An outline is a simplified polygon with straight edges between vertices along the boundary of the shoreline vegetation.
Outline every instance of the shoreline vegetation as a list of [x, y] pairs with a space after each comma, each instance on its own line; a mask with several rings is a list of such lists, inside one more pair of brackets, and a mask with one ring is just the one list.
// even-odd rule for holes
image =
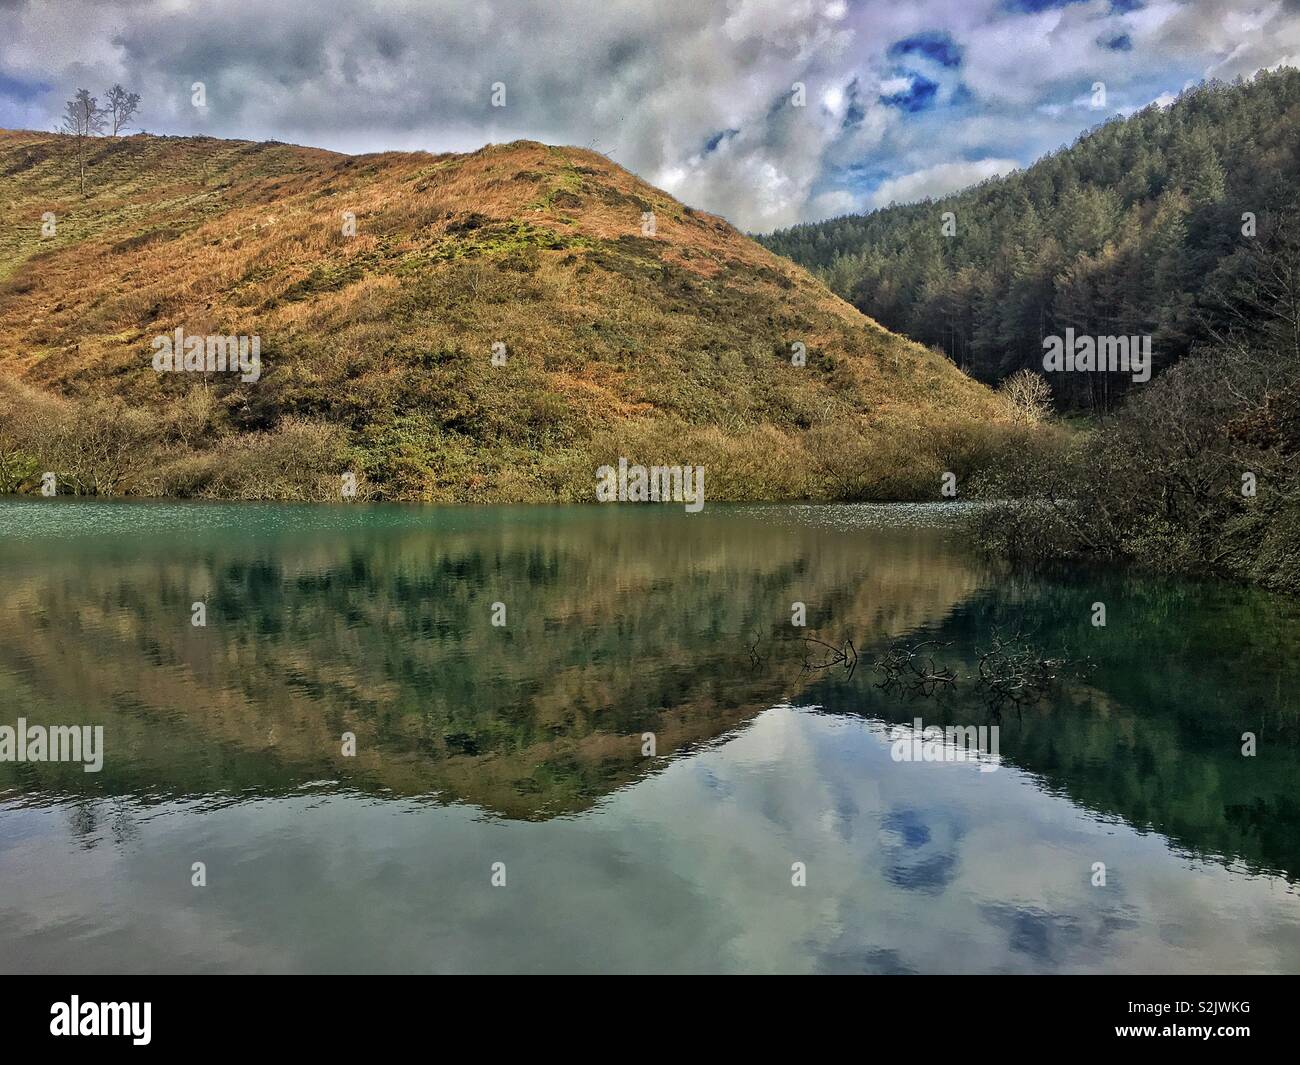
[[[708, 502], [941, 502], [944, 474], [954, 472], [959, 487], [1006, 464], [1030, 447], [1041, 451], [1050, 437], [1060, 448], [1075, 431], [1027, 421], [1006, 401], [999, 420], [981, 424], [953, 418], [878, 433], [840, 434], [833, 431], [784, 432], [771, 426], [756, 427], [751, 436], [735, 435], [673, 419], [650, 419], [563, 449], [513, 449], [512, 455], [467, 441], [443, 445], [444, 468], [436, 484], [417, 491], [375, 473], [376, 457], [362, 438], [328, 422], [304, 417], [285, 418], [272, 430], [242, 434], [213, 424], [214, 389], [198, 385], [160, 410], [130, 406], [115, 397], [78, 402], [0, 378], [0, 494], [39, 495], [49, 473], [58, 495], [248, 501], [452, 503], [456, 504], [573, 503], [597, 501], [602, 471], [630, 456], [691, 455], [708, 474]], [[355, 492], [340, 492], [347, 475], [355, 477]]]
[[[1300, 365], [1236, 348], [1194, 355], [1160, 377], [1151, 391], [1133, 398], [1115, 415], [1083, 425], [1019, 410], [1004, 396], [1010, 416], [987, 432], [954, 431], [952, 441], [917, 430], [916, 447], [895, 438], [888, 450], [862, 442], [856, 455], [839, 451], [768, 466], [778, 475], [759, 483], [725, 463], [756, 461], [739, 443], [714, 435], [708, 499], [713, 502], [938, 502], [940, 478], [955, 454], [967, 462], [958, 497], [984, 502], [969, 518], [978, 543], [987, 552], [1025, 565], [1113, 561], [1167, 573], [1225, 577], [1300, 595]], [[44, 471], [54, 471], [62, 494], [105, 497], [340, 502], [340, 472], [365, 466], [339, 427], [302, 419], [287, 420], [272, 433], [197, 437], [188, 430], [211, 402], [207, 390], [195, 387], [158, 415], [108, 399], [77, 404], [7, 381], [0, 384], [0, 489], [7, 494], [39, 494]], [[575, 450], [539, 458], [533, 475], [556, 489], [497, 496], [487, 484], [449, 488], [436, 500], [392, 495], [362, 475], [354, 498], [360, 501], [467, 503], [595, 503], [597, 452]], [[667, 450], [675, 430], [690, 434], [690, 426], [667, 426], [655, 444]]]
[[1118, 562], [1157, 572], [1234, 579], [1300, 595], [1300, 362], [1264, 345], [1232, 343], [1190, 355], [1089, 431], [1077, 433], [1053, 453], [1030, 447], [977, 477], [972, 496], [1000, 501], [974, 515], [974, 527], [979, 544], [996, 555], [1027, 565], [1075, 560]]

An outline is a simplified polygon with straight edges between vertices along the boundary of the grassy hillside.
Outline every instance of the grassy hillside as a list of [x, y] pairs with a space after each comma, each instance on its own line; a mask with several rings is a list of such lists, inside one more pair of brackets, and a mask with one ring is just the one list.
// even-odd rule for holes
[[[33, 132], [0, 132], [0, 196], [12, 221], [0, 237], [0, 490], [33, 490], [48, 469], [64, 491], [270, 498], [338, 498], [341, 473], [357, 472], [363, 497], [445, 501], [593, 499], [595, 467], [618, 461], [704, 465], [707, 498], [936, 498], [943, 470], [966, 476], [1015, 437], [1003, 402], [936, 353], [890, 333], [838, 298], [806, 272], [750, 241], [719, 218], [690, 209], [592, 152], [519, 141], [463, 155], [392, 153], [355, 157], [280, 144], [140, 136], [91, 142], [87, 197], [81, 198], [72, 139]], [[151, 341], [180, 327], [189, 335], [259, 336], [263, 373], [254, 383], [230, 373], [155, 373]], [[807, 366], [790, 364], [796, 342], [807, 346]], [[654, 212], [655, 235], [643, 235], [643, 213]], [[45, 212], [55, 215], [56, 233], [42, 237]], [[492, 363], [493, 344], [505, 344], [506, 364]], [[344, 235], [345, 211], [355, 216], [355, 236]]]

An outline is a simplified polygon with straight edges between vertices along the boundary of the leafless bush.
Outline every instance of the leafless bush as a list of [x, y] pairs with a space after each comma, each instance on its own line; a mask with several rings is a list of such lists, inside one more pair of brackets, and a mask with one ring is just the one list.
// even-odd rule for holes
[[154, 414], [130, 407], [116, 399], [97, 399], [82, 403], [61, 399], [10, 381], [3, 388], [4, 411], [0, 416], [0, 488], [16, 491], [34, 475], [44, 471], [54, 472], [59, 485], [75, 494], [116, 495], [155, 463], [162, 429]]
[[19, 491], [39, 473], [39, 463], [36, 453], [36, 444], [39, 434], [33, 415], [34, 401], [39, 394], [13, 381], [2, 381], [0, 385], [0, 492], [7, 493]]
[[1044, 420], [1052, 411], [1052, 389], [1043, 376], [1028, 369], [1023, 369], [1009, 376], [999, 388], [998, 392], [1008, 404], [1013, 420], [1022, 424], [1034, 425]]
[[131, 408], [117, 399], [97, 399], [65, 412], [53, 427], [48, 447], [52, 467], [59, 475], [60, 481], [70, 484], [76, 493], [112, 496], [155, 463], [161, 428], [154, 414], [138, 408]]

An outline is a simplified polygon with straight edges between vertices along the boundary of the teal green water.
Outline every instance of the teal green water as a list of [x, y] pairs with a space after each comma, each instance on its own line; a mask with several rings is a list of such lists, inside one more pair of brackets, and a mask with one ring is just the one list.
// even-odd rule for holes
[[[0, 725], [102, 725], [105, 758], [98, 774], [67, 763], [0, 761], [0, 970], [8, 972], [291, 971], [1276, 972], [1300, 970], [1300, 604], [1244, 589], [1093, 573], [1047, 579], [994, 571], [967, 551], [956, 508], [838, 506], [534, 508], [345, 507], [0, 500]], [[972, 678], [994, 627], [1028, 630], [1035, 646], [1070, 663], [1042, 702], [995, 716]], [[1000, 761], [898, 761], [891, 728], [920, 717], [926, 725], [997, 725]], [[871, 664], [895, 635], [945, 644], [936, 663], [958, 675], [953, 692], [909, 699], [881, 690]], [[806, 669], [801, 633], [858, 651], [858, 665]], [[806, 604], [807, 628], [791, 626], [793, 603]], [[1091, 625], [1093, 603], [1106, 603], [1107, 626]], [[206, 626], [191, 624], [194, 602], [206, 603]]]

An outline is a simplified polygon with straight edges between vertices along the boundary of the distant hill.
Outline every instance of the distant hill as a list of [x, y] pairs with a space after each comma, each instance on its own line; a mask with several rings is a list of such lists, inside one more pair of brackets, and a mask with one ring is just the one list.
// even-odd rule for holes
[[[1257, 302], [1284, 303], [1300, 290], [1300, 211], [1300, 71], [1284, 69], [1232, 86], [1212, 82], [1185, 92], [1166, 109], [1153, 105], [1128, 118], [1109, 121], [1026, 169], [941, 199], [786, 229], [761, 239], [766, 246], [818, 272], [834, 290], [891, 329], [938, 348], [978, 378], [994, 384], [1023, 366], [1042, 370], [1042, 338], [1073, 326], [1077, 334], [1118, 336], [1150, 334], [1157, 371], [1228, 331], [1250, 331]], [[1129, 384], [1118, 375], [1063, 374], [1051, 380], [1060, 401], [1108, 409]], [[1277, 278], [1258, 278], [1260, 255], [1274, 255], [1280, 247], [1294, 277], [1275, 292]], [[954, 214], [955, 236], [942, 233], [943, 213]]]
[[[1006, 404], [937, 354], [887, 331], [832, 294], [821, 282], [745, 237], [722, 219], [686, 207], [593, 152], [520, 141], [465, 154], [388, 153], [355, 157], [281, 144], [140, 135], [89, 142], [86, 198], [81, 197], [74, 140], [36, 132], [0, 132], [0, 194], [9, 220], [0, 241], [0, 490], [34, 490], [51, 469], [61, 491], [251, 498], [338, 498], [341, 471], [357, 474], [362, 497], [443, 501], [593, 499], [595, 467], [618, 461], [704, 465], [707, 498], [934, 498], [942, 471], [972, 469], [1006, 421]], [[183, 335], [257, 337], [262, 369], [254, 382], [230, 372], [157, 373], [152, 364], [156, 342]], [[796, 345], [806, 346], [806, 366], [791, 365]]]

